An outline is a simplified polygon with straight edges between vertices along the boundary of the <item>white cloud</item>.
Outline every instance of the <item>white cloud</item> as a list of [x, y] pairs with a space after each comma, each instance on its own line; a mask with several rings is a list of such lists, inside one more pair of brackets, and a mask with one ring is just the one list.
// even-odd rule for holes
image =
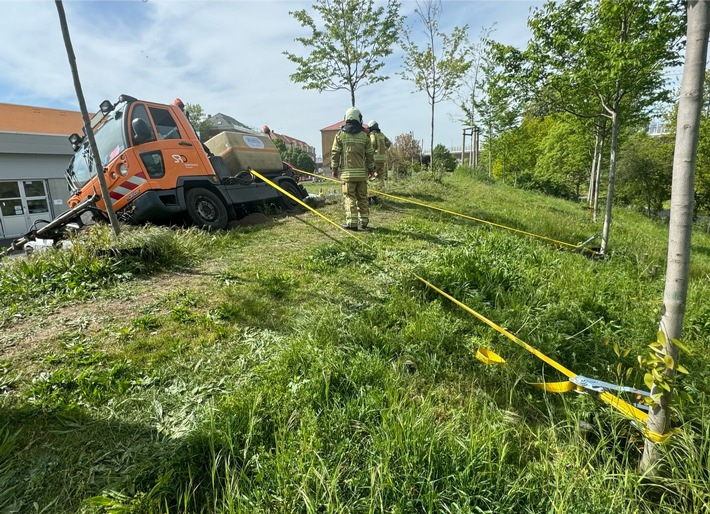
[[[222, 112], [258, 128], [267, 123], [273, 130], [301, 139], [316, 147], [320, 155], [320, 129], [341, 119], [349, 103], [349, 93], [305, 91], [288, 79], [296, 67], [281, 53], [285, 50], [300, 52], [302, 47], [293, 40], [308, 33], [287, 13], [310, 8], [311, 2], [291, 0], [234, 0], [230, 1], [164, 0], [88, 1], [65, 0], [64, 5], [85, 97], [91, 110], [104, 99], [114, 100], [122, 93], [145, 99], [167, 103], [177, 96], [190, 103], [199, 103], [209, 115]], [[74, 109], [78, 108], [54, 1], [0, 1], [0, 43], [4, 49], [0, 65], [0, 102]], [[389, 138], [411, 131], [428, 146], [430, 113], [425, 93], [413, 93], [413, 83], [400, 80], [396, 64], [385, 71], [391, 78], [385, 83], [362, 87], [355, 94], [366, 121], [375, 117]], [[471, 39], [476, 41], [482, 28], [496, 24], [493, 38], [508, 44], [524, 45], [528, 35], [526, 23], [529, 5], [542, 5], [539, 1], [492, 0], [444, 1], [441, 28], [447, 32], [455, 25], [469, 25]], [[437, 104], [435, 135], [436, 143], [460, 145], [461, 127], [449, 120], [456, 107], [450, 103]], [[403, 1], [402, 14], [411, 14], [416, 5], [412, 0]], [[391, 60], [399, 64], [400, 55]]]

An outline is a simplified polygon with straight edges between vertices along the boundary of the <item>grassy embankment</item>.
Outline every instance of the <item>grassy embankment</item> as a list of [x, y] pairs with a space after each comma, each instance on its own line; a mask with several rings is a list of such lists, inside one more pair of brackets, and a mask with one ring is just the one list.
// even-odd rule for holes
[[[71, 252], [44, 254], [4, 265], [0, 281], [0, 512], [283, 512], [500, 512], [557, 513], [708, 512], [710, 504], [708, 405], [710, 377], [710, 239], [700, 233], [694, 238], [693, 264], [684, 341], [694, 352], [682, 361], [691, 371], [680, 383], [696, 403], [681, 405], [680, 429], [668, 445], [663, 478], [652, 487], [635, 472], [642, 440], [630, 422], [586, 394], [546, 395], [526, 382], [565, 378], [428, 288], [400, 267], [406, 266], [579, 374], [643, 387], [643, 374], [635, 360], [655, 337], [661, 304], [667, 227], [622, 209], [615, 210], [610, 259], [601, 261], [528, 237], [388, 199], [372, 211], [374, 231], [354, 239], [310, 213], [275, 220], [272, 224], [212, 234], [192, 230], [126, 229], [118, 244], [100, 229]], [[600, 231], [583, 206], [455, 175], [441, 184], [415, 179], [393, 185], [399, 195], [575, 244]], [[509, 361], [504, 367], [486, 367], [473, 357], [478, 347], [493, 349]], [[340, 222], [343, 208], [337, 203], [320, 211]], [[327, 183], [309, 186], [329, 192], [335, 188]]]

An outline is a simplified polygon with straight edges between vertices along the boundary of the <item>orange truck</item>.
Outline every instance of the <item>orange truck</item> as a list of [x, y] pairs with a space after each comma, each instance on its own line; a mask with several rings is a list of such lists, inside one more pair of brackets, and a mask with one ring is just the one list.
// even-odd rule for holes
[[[111, 201], [119, 219], [136, 223], [157, 223], [183, 220], [209, 230], [226, 228], [228, 222], [254, 210], [256, 206], [273, 204], [284, 209], [295, 207], [296, 202], [250, 173], [252, 168], [301, 200], [307, 196], [306, 190], [297, 184], [294, 171], [281, 160], [278, 150], [267, 135], [224, 132], [202, 144], [182, 108], [181, 101], [170, 105], [144, 101], [122, 94], [115, 103], [105, 100], [91, 122], [102, 163], [98, 168], [104, 173]], [[70, 208], [85, 205], [86, 200], [101, 193], [88, 138], [74, 133], [69, 139], [75, 153], [65, 173], [71, 189]], [[103, 198], [99, 198], [91, 209], [95, 217], [105, 217], [106, 206]]]

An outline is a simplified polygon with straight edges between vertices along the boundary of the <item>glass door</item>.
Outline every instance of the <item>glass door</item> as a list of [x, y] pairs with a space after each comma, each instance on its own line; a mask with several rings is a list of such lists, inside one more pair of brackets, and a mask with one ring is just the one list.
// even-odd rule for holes
[[34, 223], [40, 220], [50, 221], [52, 217], [50, 212], [45, 183], [43, 180], [29, 180], [25, 181], [0, 181], [0, 223], [2, 231], [0, 233], [1, 237], [15, 237], [20, 236], [28, 232]]

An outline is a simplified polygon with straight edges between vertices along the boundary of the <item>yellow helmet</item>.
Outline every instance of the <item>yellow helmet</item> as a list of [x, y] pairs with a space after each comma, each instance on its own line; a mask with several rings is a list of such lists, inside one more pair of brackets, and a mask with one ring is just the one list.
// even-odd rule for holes
[[355, 107], [350, 107], [350, 108], [346, 110], [344, 118], [346, 121], [351, 120], [356, 121], [361, 123], [362, 121], [362, 116], [359, 110]]
[[378, 122], [375, 120], [370, 120], [367, 125], [371, 129], [379, 129]]

